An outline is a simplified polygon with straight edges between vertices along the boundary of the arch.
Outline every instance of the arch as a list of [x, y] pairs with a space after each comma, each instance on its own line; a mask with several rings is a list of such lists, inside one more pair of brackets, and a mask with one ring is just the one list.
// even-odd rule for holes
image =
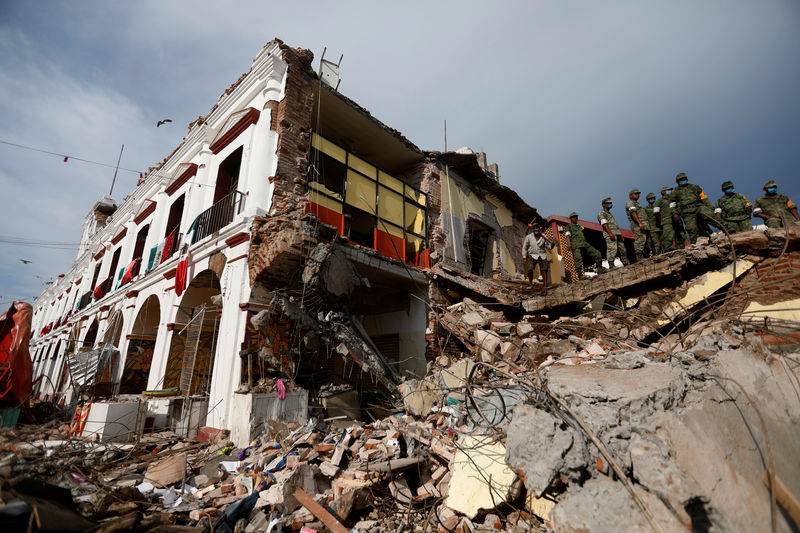
[[131, 332], [128, 336], [128, 345], [119, 392], [123, 394], [138, 394], [147, 388], [147, 383], [158, 333], [161, 312], [159, 298], [155, 295], [151, 295], [143, 303], [134, 320]]
[[204, 394], [209, 391], [211, 375], [218, 334], [220, 304], [214, 302], [221, 293], [220, 278], [211, 270], [204, 270], [194, 277], [182, 297], [177, 311], [163, 383], [164, 388], [181, 387], [183, 394]]
[[88, 351], [93, 349], [96, 339], [98, 331], [99, 325], [97, 319], [98, 318], [94, 318], [87, 330], [80, 347], [79, 351]]

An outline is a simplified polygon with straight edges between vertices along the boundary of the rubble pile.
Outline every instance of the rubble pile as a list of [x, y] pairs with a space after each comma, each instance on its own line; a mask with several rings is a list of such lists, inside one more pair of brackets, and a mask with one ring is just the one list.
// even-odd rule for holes
[[[4, 481], [2, 514], [12, 505], [26, 521], [31, 509], [41, 522], [58, 515], [80, 529], [95, 527], [99, 531], [431, 531], [468, 533], [482, 531], [791, 531], [799, 527], [796, 495], [800, 493], [800, 468], [796, 444], [800, 435], [800, 357], [796, 321], [742, 315], [741, 294], [755, 290], [748, 277], [760, 260], [738, 257], [711, 270], [629, 296], [607, 293], [585, 300], [581, 313], [555, 318], [542, 314], [525, 314], [517, 307], [467, 298], [436, 313], [445, 344], [456, 343], [429, 361], [427, 375], [400, 382], [394, 414], [367, 424], [342, 417], [310, 419], [305, 425], [264, 420], [264, 431], [245, 448], [234, 448], [226, 431], [204, 428], [195, 442], [166, 432], [143, 435], [131, 445], [96, 444], [68, 438], [57, 425], [2, 432], [0, 470]], [[47, 487], [30, 488], [31, 479], [48, 482]]]

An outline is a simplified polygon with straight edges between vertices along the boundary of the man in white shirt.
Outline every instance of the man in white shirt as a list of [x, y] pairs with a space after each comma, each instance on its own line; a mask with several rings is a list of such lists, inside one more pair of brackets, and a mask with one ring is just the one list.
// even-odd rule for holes
[[553, 247], [553, 243], [547, 236], [543, 234], [539, 226], [533, 226], [533, 231], [526, 236], [522, 248], [523, 261], [529, 282], [530, 287], [533, 283], [533, 272], [536, 265], [538, 265], [541, 272], [545, 289], [549, 286], [549, 262], [547, 259], [546, 252]]

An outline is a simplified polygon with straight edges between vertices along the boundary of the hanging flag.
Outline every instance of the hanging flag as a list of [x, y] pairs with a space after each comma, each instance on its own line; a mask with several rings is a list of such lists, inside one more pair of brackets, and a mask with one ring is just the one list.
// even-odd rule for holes
[[68, 162], [68, 156], [64, 156], [63, 162], [65, 163]]
[[133, 277], [133, 273], [135, 269], [135, 266], [139, 263], [141, 259], [137, 258], [130, 263], [125, 270], [121, 280], [120, 286], [124, 285], [132, 281]]
[[157, 249], [155, 255], [155, 260], [153, 266], [153, 268], [157, 267], [163, 260], [162, 258], [165, 245], [166, 239], [164, 239], [157, 245]]
[[156, 265], [155, 264], [155, 259], [158, 255], [158, 251], [159, 245], [156, 245], [151, 248], [149, 256], [148, 263], [146, 269], [146, 273], [153, 269]]
[[181, 296], [187, 285], [189, 265], [190, 261], [189, 245], [185, 245], [182, 249], [182, 254], [176, 270], [175, 281], [175, 292], [177, 296]]
[[169, 258], [173, 240], [175, 236], [175, 231], [169, 234], [163, 242], [163, 247], [161, 255], [160, 263], [162, 263]]
[[118, 272], [118, 274], [116, 278], [117, 280], [113, 290], [117, 290], [122, 284], [122, 278], [124, 274], [125, 268], [126, 267], [122, 267]]

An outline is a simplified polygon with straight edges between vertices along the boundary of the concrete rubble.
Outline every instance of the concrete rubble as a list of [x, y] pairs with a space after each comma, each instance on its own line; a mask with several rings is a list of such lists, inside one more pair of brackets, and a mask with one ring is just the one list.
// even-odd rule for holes
[[[379, 383], [387, 414], [368, 423], [341, 417], [312, 416], [306, 424], [271, 422], [246, 447], [234, 448], [226, 431], [205, 427], [193, 441], [167, 432], [142, 435], [133, 443], [115, 445], [68, 438], [58, 421], [0, 432], [3, 516], [15, 509], [25, 521], [31, 510], [56, 506], [81, 530], [88, 522], [99, 531], [454, 531], [565, 532], [644, 531], [796, 531], [800, 477], [797, 444], [800, 434], [800, 351], [797, 322], [765, 311], [754, 321], [741, 313], [755, 302], [768, 311], [800, 296], [794, 268], [777, 281], [769, 276], [800, 256], [798, 235], [770, 231], [673, 253], [536, 295], [504, 285], [497, 298], [472, 278], [463, 288], [469, 296], [438, 306], [436, 326], [449, 345], [429, 360], [426, 375], [401, 379], [359, 329], [358, 321], [345, 316], [313, 317], [276, 294], [272, 304], [323, 341], [339, 347]], [[315, 281], [321, 271], [346, 268], [335, 255], [320, 247], [313, 254], [315, 268], [303, 274]], [[68, 494], [67, 500], [32, 496], [25, 481], [44, 480]], [[317, 279], [331, 294], [348, 295], [360, 282], [355, 272], [350, 281]], [[448, 287], [460, 281], [442, 269]]]

